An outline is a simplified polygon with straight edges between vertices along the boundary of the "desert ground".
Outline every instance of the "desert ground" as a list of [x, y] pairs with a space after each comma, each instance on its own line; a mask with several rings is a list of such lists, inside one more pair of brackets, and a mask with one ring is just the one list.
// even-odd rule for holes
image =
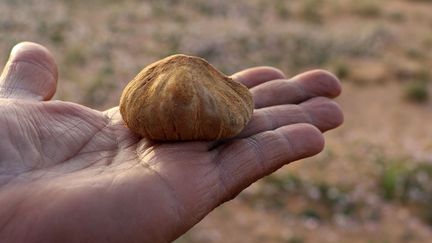
[[77, 102], [101, 111], [117, 105], [122, 88], [145, 66], [170, 54], [179, 53], [201, 56], [225, 73], [230, 74], [249, 67], [265, 65], [279, 68], [289, 76], [317, 68], [329, 70], [340, 78], [344, 91], [337, 100], [345, 113], [345, 122], [343, 126], [326, 134], [326, 147], [322, 153], [314, 157], [292, 163], [254, 184], [233, 200], [219, 207], [176, 242], [180, 243], [193, 242], [278, 242], [295, 243], [318, 242], [363, 242], [374, 243], [397, 242], [428, 242], [432, 237], [432, 124], [432, 104], [430, 100], [432, 75], [432, 0], [426, 0], [301, 0], [243, 0], [235, 1], [161, 0], [89, 1], [67, 0], [0, 0], [0, 62], [5, 64], [10, 49], [19, 41], [34, 41], [46, 46], [52, 51], [59, 65], [60, 79], [55, 99]]

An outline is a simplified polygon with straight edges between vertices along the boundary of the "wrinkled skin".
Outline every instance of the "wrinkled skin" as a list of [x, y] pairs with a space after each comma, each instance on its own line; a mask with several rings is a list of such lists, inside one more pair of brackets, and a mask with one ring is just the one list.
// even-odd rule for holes
[[78, 104], [61, 101], [50, 101], [56, 89], [57, 69], [53, 58], [46, 48], [33, 43], [21, 43], [15, 47], [0, 79], [0, 239], [4, 242], [169, 242], [180, 236], [219, 205], [233, 198], [250, 184], [290, 162], [317, 154], [323, 149], [324, 143], [322, 132], [339, 126], [343, 120], [342, 112], [337, 104], [330, 99], [340, 94], [340, 83], [333, 75], [319, 70], [304, 73], [288, 80], [281, 71], [268, 67], [259, 67], [245, 70], [233, 75], [234, 79], [246, 85], [254, 95], [255, 109], [251, 122], [237, 138], [217, 143], [213, 142], [155, 143], [132, 134], [124, 125], [117, 107], [101, 112]]

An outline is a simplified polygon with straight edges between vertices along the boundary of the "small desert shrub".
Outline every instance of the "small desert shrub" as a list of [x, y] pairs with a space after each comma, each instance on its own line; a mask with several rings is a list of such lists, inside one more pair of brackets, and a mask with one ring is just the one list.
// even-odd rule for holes
[[85, 63], [86, 65], [87, 58], [84, 50], [80, 47], [72, 47], [66, 52], [65, 56], [64, 61], [68, 66], [83, 66]]
[[406, 53], [406, 54], [409, 58], [419, 60], [424, 58], [425, 57], [424, 52], [423, 52], [420, 50], [416, 48], [409, 48], [405, 51]]
[[379, 179], [379, 187], [382, 197], [387, 200], [391, 200], [400, 199], [404, 198], [404, 185], [408, 171], [404, 165], [398, 162], [386, 161], [382, 169]]
[[413, 81], [406, 85], [405, 90], [405, 97], [407, 100], [419, 103], [423, 103], [429, 100], [429, 95], [428, 86], [426, 81], [421, 80], [419, 81]]
[[303, 4], [300, 9], [300, 16], [305, 20], [310, 22], [317, 23], [321, 22], [322, 18], [322, 15], [320, 11], [322, 5], [322, 1], [320, 0], [307, 0], [302, 2]]
[[57, 22], [49, 23], [45, 21], [40, 21], [42, 22], [38, 23], [37, 30], [40, 36], [48, 37], [51, 42], [55, 44], [60, 44], [64, 43], [65, 39], [65, 34], [67, 30], [68, 26], [68, 23], [63, 21]]
[[407, 160], [397, 159], [380, 158], [377, 162], [381, 165], [381, 171], [378, 179], [380, 194], [382, 198], [388, 201], [400, 203], [407, 206], [425, 222], [432, 225], [432, 210], [429, 203], [432, 201], [432, 165], [427, 162], [419, 162]]
[[290, 237], [287, 241], [287, 243], [304, 243], [305, 241], [303, 237], [299, 236], [294, 236]]
[[87, 105], [94, 107], [102, 107], [106, 102], [109, 97], [110, 96], [106, 95], [112, 93], [117, 87], [117, 83], [113, 79], [114, 74], [114, 70], [112, 66], [108, 63], [103, 66], [96, 75], [88, 84], [86, 88], [86, 92], [85, 93], [83, 102]]
[[380, 7], [380, 3], [376, 2], [378, 1], [364, 0], [366, 1], [358, 1], [354, 2], [356, 3], [353, 7], [353, 13], [363, 17], [379, 17], [381, 14], [382, 16], [382, 11]]
[[[381, 170], [378, 182], [382, 197], [387, 200], [392, 200], [410, 204], [427, 205], [432, 199], [432, 165], [427, 163], [398, 159], [381, 159], [377, 162], [381, 165]], [[412, 164], [416, 163], [416, 165]]]
[[342, 80], [343, 80], [349, 76], [350, 72], [349, 68], [346, 64], [342, 63], [336, 63], [333, 68], [333, 72], [334, 72], [336, 76]]
[[320, 214], [321, 213], [313, 208], [307, 208], [300, 213], [301, 217], [307, 219], [312, 219], [318, 221], [320, 221], [322, 217]]
[[285, 1], [283, 0], [277, 0], [276, 2], [275, 0], [274, 7], [275, 11], [278, 17], [282, 19], [288, 19], [291, 15], [290, 9], [288, 7]]
[[357, 217], [359, 211], [361, 210], [362, 202], [354, 201], [351, 194], [353, 188], [346, 188], [339, 185], [332, 185], [325, 182], [321, 182], [307, 181], [289, 173], [284, 175], [278, 176], [272, 175], [265, 178], [262, 182], [262, 188], [252, 195], [242, 195], [244, 199], [253, 206], [262, 207], [272, 210], [287, 210], [287, 202], [294, 197], [300, 198], [306, 202], [300, 210], [292, 213], [304, 219], [311, 219], [319, 221], [323, 221], [331, 219], [334, 215], [343, 215], [349, 217]]
[[388, 15], [389, 19], [395, 22], [400, 23], [405, 21], [406, 19], [406, 15], [405, 17], [404, 13], [400, 12], [393, 12]]

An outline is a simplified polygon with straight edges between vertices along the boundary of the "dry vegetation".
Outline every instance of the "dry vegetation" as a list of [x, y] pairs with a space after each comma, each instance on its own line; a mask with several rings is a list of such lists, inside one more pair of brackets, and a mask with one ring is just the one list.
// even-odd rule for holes
[[337, 74], [343, 81], [344, 93], [338, 100], [347, 116], [343, 127], [326, 135], [327, 143], [325, 151], [318, 156], [287, 166], [276, 173], [253, 185], [237, 198], [216, 210], [177, 242], [283, 242], [292, 243], [315, 242], [426, 242], [432, 238], [432, 126], [432, 105], [429, 99], [432, 77], [432, 0], [384, 0], [380, 1], [332, 0], [277, 0], [205, 1], [191, 0], [107, 1], [2, 0], [0, 4], [0, 51], [4, 62], [11, 47], [17, 42], [24, 40], [36, 41], [47, 46], [54, 52], [60, 67], [60, 83], [56, 98], [79, 102], [101, 110], [117, 104], [122, 87], [145, 65], [173, 53], [182, 53], [202, 56], [228, 74], [250, 66], [263, 65], [276, 66], [290, 75], [318, 67], [328, 69]]

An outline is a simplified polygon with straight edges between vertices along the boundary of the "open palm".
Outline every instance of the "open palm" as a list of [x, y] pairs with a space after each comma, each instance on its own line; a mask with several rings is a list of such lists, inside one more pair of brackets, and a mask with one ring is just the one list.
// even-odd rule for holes
[[53, 58], [45, 48], [32, 43], [21, 43], [14, 48], [0, 80], [0, 238], [8, 242], [168, 242], [174, 240], [189, 229], [217, 206], [234, 197], [253, 182], [288, 163], [320, 152], [323, 147], [322, 132], [336, 127], [342, 123], [342, 114], [337, 104], [329, 98], [337, 96], [340, 92], [340, 84], [334, 76], [324, 71], [308, 72], [287, 80], [281, 72], [273, 68], [265, 67], [249, 69], [233, 75], [234, 79], [249, 87], [254, 97], [256, 107], [251, 121], [238, 137], [226, 141], [210, 142], [155, 143], [132, 133], [125, 127], [117, 107], [101, 112], [78, 104], [60, 101], [49, 101], [56, 89], [57, 71]]

